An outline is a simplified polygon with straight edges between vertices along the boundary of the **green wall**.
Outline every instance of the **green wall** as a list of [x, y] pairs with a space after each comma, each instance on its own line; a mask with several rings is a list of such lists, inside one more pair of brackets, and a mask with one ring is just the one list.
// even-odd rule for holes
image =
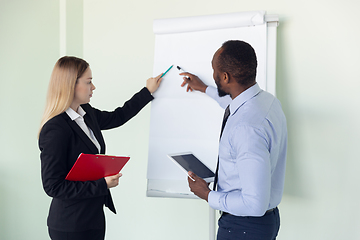
[[0, 143], [2, 156], [0, 162], [0, 239], [47, 239], [45, 214], [48, 200], [44, 199], [44, 195], [40, 181], [40, 164], [37, 145], [37, 133], [50, 72], [59, 54], [59, 20], [58, 1], [8, 1], [0, 0], [0, 110], [1, 114], [0, 133]]

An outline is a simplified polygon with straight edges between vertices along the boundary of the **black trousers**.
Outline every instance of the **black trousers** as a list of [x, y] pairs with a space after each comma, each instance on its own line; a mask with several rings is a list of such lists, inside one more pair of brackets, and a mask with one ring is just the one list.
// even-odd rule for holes
[[64, 232], [58, 231], [48, 228], [50, 238], [53, 240], [104, 240], [105, 236], [105, 229], [100, 229], [102, 230], [97, 229], [80, 232]]
[[277, 207], [272, 211], [267, 213], [261, 217], [241, 217], [235, 216], [228, 214], [223, 214], [218, 222], [219, 227], [217, 236], [217, 240], [242, 240], [246, 239], [251, 240], [275, 240], [279, 230], [280, 226], [280, 220], [279, 211]]

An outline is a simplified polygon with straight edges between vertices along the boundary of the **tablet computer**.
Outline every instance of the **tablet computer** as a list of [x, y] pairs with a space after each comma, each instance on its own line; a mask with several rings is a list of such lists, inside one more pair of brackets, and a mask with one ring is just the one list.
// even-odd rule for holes
[[203, 163], [193, 154], [189, 152], [186, 153], [170, 154], [167, 156], [172, 160], [188, 175], [188, 171], [192, 171], [193, 172], [198, 176], [202, 178], [207, 182], [209, 183], [214, 181], [215, 174]]

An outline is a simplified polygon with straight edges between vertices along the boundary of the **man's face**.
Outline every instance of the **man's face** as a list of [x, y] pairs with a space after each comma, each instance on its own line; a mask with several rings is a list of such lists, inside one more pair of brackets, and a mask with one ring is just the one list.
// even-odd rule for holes
[[220, 77], [214, 73], [214, 76], [213, 77], [215, 81], [215, 83], [217, 86], [218, 93], [219, 97], [222, 97], [228, 95], [228, 93], [227, 93], [222, 89], [221, 84]]
[[219, 70], [218, 63], [218, 56], [221, 51], [221, 48], [214, 54], [212, 62], [213, 73], [213, 77], [217, 86], [218, 91], [218, 95], [221, 97], [228, 95], [230, 93], [226, 93], [223, 89], [221, 85], [221, 79], [220, 75], [221, 71]]

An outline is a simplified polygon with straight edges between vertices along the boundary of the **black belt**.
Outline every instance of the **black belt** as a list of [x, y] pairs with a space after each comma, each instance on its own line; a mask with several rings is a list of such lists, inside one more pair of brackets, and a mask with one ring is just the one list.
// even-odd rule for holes
[[[274, 211], [276, 208], [272, 208], [272, 209], [267, 210], [263, 216]], [[234, 216], [236, 215], [229, 214], [231, 213], [223, 212], [222, 211], [222, 215], [229, 215]], [[239, 216], [235, 216], [238, 217], [239, 217]]]

